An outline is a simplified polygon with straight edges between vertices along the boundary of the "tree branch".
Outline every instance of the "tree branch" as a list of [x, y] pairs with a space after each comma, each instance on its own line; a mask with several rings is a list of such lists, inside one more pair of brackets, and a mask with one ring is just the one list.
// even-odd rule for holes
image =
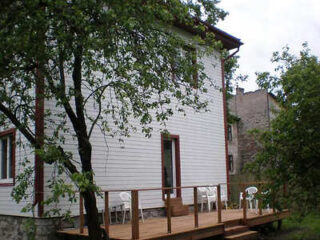
[[90, 137], [95, 126], [98, 120], [101, 115], [102, 108], [101, 99], [101, 95], [102, 95], [101, 93], [98, 99], [99, 109], [98, 113], [91, 126], [89, 132], [88, 136], [90, 139]]
[[49, 85], [51, 89], [55, 94], [57, 99], [60, 100], [75, 130], [75, 131], [79, 131], [78, 124], [78, 119], [71, 106], [66, 95], [66, 88], [64, 72], [63, 59], [61, 55], [63, 53], [59, 53], [59, 65], [60, 85], [57, 87], [55, 86], [53, 81], [49, 78], [47, 78]]
[[32, 145], [36, 146], [36, 141], [35, 137], [33, 133], [29, 131], [28, 130], [19, 120], [9, 109], [0, 102], [0, 111], [6, 115], [10, 120], [20, 131]]
[[76, 112], [78, 119], [78, 127], [80, 127], [81, 134], [83, 135], [83, 134], [87, 135], [87, 130], [85, 117], [84, 112], [84, 104], [81, 86], [82, 76], [82, 51], [83, 51], [81, 46], [78, 46], [75, 52], [74, 57], [74, 61], [72, 77], [74, 85], [75, 95], [75, 100]]
[[58, 146], [58, 149], [62, 155], [65, 160], [63, 164], [64, 164], [64, 165], [68, 170], [71, 174], [78, 173], [79, 173], [79, 172], [76, 167], [69, 159], [61, 146]]
[[[101, 90], [103, 92], [110, 86], [114, 85], [115, 83], [116, 82], [111, 82], [107, 84], [105, 84], [103, 85], [98, 87], [94, 90], [85, 98], [84, 102], [84, 106], [85, 106], [87, 102], [93, 94], [94, 95], [97, 91]], [[101, 95], [102, 97], [102, 94]]]

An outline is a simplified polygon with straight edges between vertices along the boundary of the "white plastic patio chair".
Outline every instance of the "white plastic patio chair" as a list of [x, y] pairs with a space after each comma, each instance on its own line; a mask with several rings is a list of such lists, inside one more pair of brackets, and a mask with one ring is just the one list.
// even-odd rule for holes
[[[127, 210], [129, 210], [130, 216], [130, 220], [132, 216], [131, 198], [131, 194], [130, 194], [126, 192], [121, 192], [119, 195], [122, 202], [123, 218], [123, 223], [124, 225]], [[141, 217], [143, 222], [144, 222], [143, 210], [140, 204], [140, 202], [138, 207], [141, 213]]]
[[216, 202], [216, 191], [213, 189], [209, 189], [205, 187], [199, 187], [197, 188], [198, 194], [198, 200], [201, 205], [201, 212], [203, 212], [203, 208], [204, 204], [207, 204], [208, 208], [208, 211], [212, 210], [211, 209], [211, 204], [215, 202]]
[[[259, 208], [258, 207], [258, 201], [259, 200], [255, 199], [255, 195], [258, 191], [258, 189], [256, 187], [252, 186], [250, 187], [249, 187], [245, 189], [246, 193], [246, 199], [249, 203], [249, 209], [253, 209], [253, 202], [255, 205], [255, 209]], [[241, 204], [243, 199], [243, 192], [240, 192], [239, 203], [239, 208], [241, 208]]]
[[212, 209], [213, 207], [213, 202], [215, 205], [217, 209], [217, 188], [215, 187], [207, 187], [207, 192], [208, 210], [210, 213], [211, 207], [211, 202], [212, 204]]
[[197, 190], [198, 201], [201, 205], [201, 212], [203, 212], [203, 206], [206, 202], [207, 204], [207, 189], [204, 187], [198, 187]]
[[[269, 191], [268, 190], [261, 193], [264, 197], [265, 197], [269, 195]], [[266, 207], [268, 212], [271, 212], [270, 206], [269, 202], [267, 202]]]
[[228, 196], [226, 192], [226, 189], [221, 189], [221, 201], [224, 202], [225, 206], [225, 209], [227, 209], [228, 205], [227, 206]]
[[[123, 205], [119, 205], [119, 203], [110, 204], [109, 202], [109, 223], [112, 224], [112, 220], [111, 213], [114, 212], [115, 214], [115, 221], [117, 224], [118, 220], [118, 216], [117, 214], [118, 210], [121, 210], [121, 206]], [[105, 213], [104, 209], [101, 210], [102, 216], [102, 220], [103, 224], [105, 224], [104, 213]]]

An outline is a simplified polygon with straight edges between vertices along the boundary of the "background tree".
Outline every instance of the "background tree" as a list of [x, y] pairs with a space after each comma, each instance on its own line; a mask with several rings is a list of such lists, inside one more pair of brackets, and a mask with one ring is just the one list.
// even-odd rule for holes
[[[156, 1], [134, 0], [129, 1], [97, 0], [60, 1], [42, 0], [5, 0], [0, 2], [0, 115], [1, 125], [14, 124], [29, 142], [31, 147], [44, 162], [55, 166], [58, 174], [67, 174], [80, 191], [84, 199], [90, 239], [101, 239], [101, 231], [99, 227], [95, 193], [98, 189], [94, 182], [94, 173], [92, 167], [92, 150], [91, 139], [94, 129], [99, 127], [104, 134], [111, 136], [128, 136], [136, 128], [130, 124], [130, 119], [135, 118], [139, 120], [142, 131], [146, 136], [150, 136], [152, 129], [149, 124], [153, 121], [159, 121], [165, 130], [165, 123], [175, 110], [183, 112], [185, 107], [191, 107], [198, 111], [206, 110], [207, 102], [198, 97], [207, 91], [205, 83], [213, 84], [203, 70], [202, 57], [221, 46], [199, 21], [200, 19], [213, 24], [225, 17], [226, 13], [216, 6], [219, 0], [207, 1]], [[37, 135], [33, 129], [36, 117], [35, 108], [36, 99], [40, 102], [55, 102], [58, 112], [45, 111], [44, 120], [56, 119], [46, 125], [46, 132], [51, 135]], [[43, 203], [51, 204], [58, 201], [59, 197], [66, 194], [71, 201], [75, 200], [72, 185], [55, 178], [48, 183], [52, 190], [52, 196]], [[25, 173], [17, 177], [17, 182], [13, 195], [18, 202], [27, 197], [28, 184], [33, 175], [32, 166], [26, 169]], [[190, 27], [202, 34], [205, 38], [196, 37], [187, 41], [171, 29], [176, 23]], [[77, 156], [64, 150], [65, 136], [72, 135], [78, 144]], [[193, 54], [185, 54], [186, 46], [191, 47]], [[197, 70], [197, 84], [196, 89], [193, 76]], [[200, 60], [195, 64], [191, 64], [196, 56]], [[175, 79], [171, 78], [174, 71]]]
[[320, 66], [319, 59], [315, 56], [311, 54], [305, 43], [302, 50], [298, 56], [291, 54], [288, 47], [285, 47], [281, 53], [277, 52], [274, 53], [271, 61], [277, 64], [274, 75], [267, 72], [258, 73], [257, 81], [259, 86], [267, 89], [275, 93], [278, 99], [281, 109], [276, 119], [272, 122], [272, 126], [271, 130], [258, 134], [262, 149], [258, 155], [255, 163], [249, 167], [255, 173], [261, 174], [260, 177], [267, 178], [272, 182], [272, 186], [277, 193], [282, 193], [282, 185], [286, 183], [289, 195], [285, 201], [292, 206], [296, 206], [296, 210], [303, 212], [319, 208], [320, 192], [320, 186], [319, 182], [320, 174], [320, 96]]
[[247, 75], [237, 74], [237, 72], [239, 68], [239, 64], [238, 62], [239, 56], [233, 56], [233, 57], [226, 60], [224, 64], [224, 68], [225, 77], [224, 75], [225, 81], [226, 90], [227, 110], [227, 120], [229, 124], [231, 124], [241, 119], [230, 112], [230, 110], [228, 100], [229, 100], [233, 97], [233, 93], [236, 86], [237, 87], [239, 82], [243, 82], [247, 80], [248, 76]]

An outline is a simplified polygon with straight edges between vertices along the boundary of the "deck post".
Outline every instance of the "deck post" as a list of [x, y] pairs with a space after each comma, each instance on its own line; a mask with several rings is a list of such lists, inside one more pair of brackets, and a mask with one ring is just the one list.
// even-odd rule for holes
[[262, 215], [262, 207], [263, 201], [261, 187], [263, 186], [260, 184], [258, 184], [258, 197], [259, 197], [258, 201], [259, 215]]
[[171, 233], [171, 202], [170, 197], [171, 199], [171, 193], [170, 189], [167, 189], [166, 191], [167, 199], [166, 203], [167, 207], [166, 211], [167, 215], [167, 232], [170, 233]]
[[104, 214], [103, 218], [104, 217], [105, 230], [109, 237], [109, 193], [107, 191], [104, 193], [105, 197], [105, 204], [104, 208], [105, 208]]
[[270, 190], [272, 191], [272, 203], [273, 213], [277, 212], [276, 211], [275, 204], [275, 197], [276, 199], [274, 190]]
[[242, 187], [243, 191], [243, 223], [246, 224], [247, 220], [247, 203], [246, 196], [247, 198], [246, 193], [246, 186], [244, 183]]
[[195, 228], [198, 228], [199, 227], [198, 216], [198, 200], [197, 191], [197, 187], [194, 187], [193, 191], [194, 189], [194, 220]]
[[84, 231], [84, 214], [83, 210], [84, 212], [83, 205], [83, 197], [81, 193], [81, 192], [79, 193], [80, 197], [79, 205], [80, 219], [80, 233], [82, 234]]
[[217, 205], [218, 219], [218, 223], [221, 223], [222, 221], [222, 213], [221, 198], [221, 188], [220, 184], [218, 185], [217, 186]]
[[138, 191], [136, 190], [132, 190], [131, 193], [131, 201], [132, 217], [131, 221], [132, 229], [132, 239], [139, 239], [139, 208]]

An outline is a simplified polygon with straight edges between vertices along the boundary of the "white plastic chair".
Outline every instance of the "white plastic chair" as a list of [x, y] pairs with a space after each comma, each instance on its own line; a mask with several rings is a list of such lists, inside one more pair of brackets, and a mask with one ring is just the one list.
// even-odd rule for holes
[[[256, 197], [254, 196], [258, 191], [258, 189], [256, 187], [253, 186], [249, 187], [245, 189], [246, 193], [246, 199], [249, 203], [249, 209], [253, 209], [253, 203], [255, 203], [255, 209], [259, 208], [258, 207], [258, 200], [254, 198]], [[243, 199], [243, 192], [240, 192], [239, 203], [239, 208], [241, 208], [241, 204]]]
[[[132, 216], [131, 198], [131, 194], [130, 194], [126, 192], [121, 192], [119, 195], [122, 202], [123, 218], [123, 223], [124, 225], [127, 210], [129, 210], [130, 214], [130, 220]], [[140, 204], [140, 202], [138, 207], [141, 213], [141, 217], [143, 222], [144, 222], [143, 210]]]
[[223, 191], [221, 188], [221, 201], [224, 202], [225, 206], [225, 209], [227, 209], [228, 205], [227, 206], [228, 196], [225, 189]]
[[208, 209], [210, 213], [211, 207], [211, 202], [212, 204], [212, 209], [213, 207], [213, 202], [217, 208], [217, 188], [215, 187], [207, 187], [207, 193]]
[[198, 201], [201, 205], [201, 212], [203, 212], [203, 206], [206, 202], [207, 204], [207, 189], [204, 187], [198, 187], [197, 190]]
[[[268, 190], [266, 191], [261, 193], [264, 197], [269, 195], [269, 191]], [[271, 212], [270, 205], [271, 204], [267, 203], [266, 206], [268, 212]]]
[[[114, 212], [115, 212], [115, 221], [117, 224], [118, 220], [118, 216], [117, 214], [118, 210], [121, 210], [121, 206], [123, 206], [118, 204], [120, 203], [116, 203], [114, 204], [109, 204], [109, 223], [112, 224], [112, 220], [111, 213]], [[104, 216], [105, 212], [104, 209], [101, 210], [102, 216], [102, 221], [104, 225], [105, 222]]]
[[199, 187], [197, 188], [198, 194], [198, 200], [201, 205], [201, 212], [203, 211], [203, 207], [207, 202], [208, 207], [208, 211], [212, 210], [211, 209], [211, 204], [216, 202], [216, 191], [213, 187], [209, 189], [205, 187]]

